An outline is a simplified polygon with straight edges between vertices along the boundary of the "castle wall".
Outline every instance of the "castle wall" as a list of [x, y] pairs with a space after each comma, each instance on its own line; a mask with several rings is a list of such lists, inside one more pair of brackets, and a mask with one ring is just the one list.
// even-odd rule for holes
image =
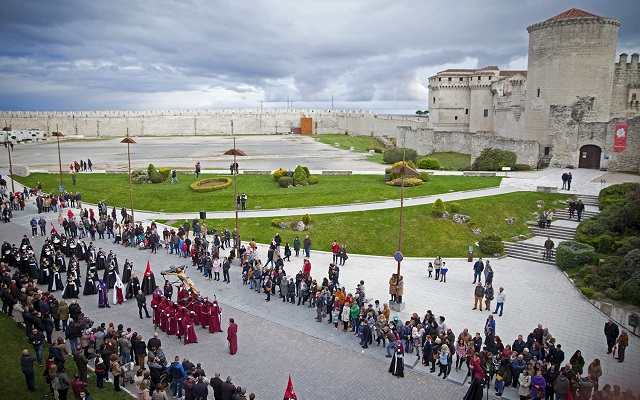
[[626, 53], [620, 55], [619, 61], [615, 65], [613, 83], [611, 113], [611, 118], [630, 118], [640, 114], [640, 66], [638, 60], [640, 56], [636, 53], [632, 54], [630, 62]]
[[593, 18], [571, 18], [551, 20], [529, 26], [529, 42], [525, 130], [525, 136], [530, 139], [538, 140], [544, 146], [549, 145], [551, 140], [547, 130], [551, 105], [571, 105], [577, 97], [593, 97], [595, 101], [592, 116], [594, 121], [609, 121], [611, 106], [611, 91], [619, 25], [617, 20], [606, 18], [595, 17]]
[[[470, 95], [469, 122], [469, 132], [488, 131], [494, 131], [494, 118], [493, 95], [489, 81], [488, 81], [483, 85], [475, 85], [471, 87]], [[483, 78], [488, 79], [485, 75]]]

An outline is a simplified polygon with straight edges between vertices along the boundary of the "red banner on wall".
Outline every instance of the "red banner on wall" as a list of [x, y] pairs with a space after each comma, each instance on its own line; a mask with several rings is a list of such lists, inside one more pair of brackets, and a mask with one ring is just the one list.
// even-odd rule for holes
[[627, 136], [628, 130], [628, 123], [617, 123], [616, 125], [614, 139], [614, 150], [618, 152], [623, 151], [626, 147]]

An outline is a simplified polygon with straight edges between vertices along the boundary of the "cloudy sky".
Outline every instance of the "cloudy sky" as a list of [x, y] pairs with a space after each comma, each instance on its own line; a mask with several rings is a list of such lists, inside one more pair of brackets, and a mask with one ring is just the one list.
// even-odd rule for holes
[[526, 69], [528, 37], [526, 27], [574, 7], [602, 16], [615, 18], [621, 21], [618, 52], [640, 52], [640, 3], [636, 0], [597, 1], [519, 0], [411, 0], [272, 0], [268, 1], [168, 0], [57, 0], [1, 0], [0, 8], [0, 110], [118, 110], [220, 108], [260, 108], [286, 108], [288, 98], [293, 108], [330, 108], [333, 96], [335, 109], [360, 109], [393, 114], [411, 113], [427, 107], [427, 78], [446, 68], [471, 68], [496, 65], [503, 69]]

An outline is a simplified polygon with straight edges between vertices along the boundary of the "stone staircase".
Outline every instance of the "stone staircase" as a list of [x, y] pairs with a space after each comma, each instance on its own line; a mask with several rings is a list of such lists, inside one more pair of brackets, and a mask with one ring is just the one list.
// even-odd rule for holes
[[565, 240], [573, 240], [575, 235], [576, 228], [572, 227], [568, 227], [556, 225], [552, 224], [550, 228], [540, 228], [536, 225], [529, 226], [529, 230], [537, 236], [545, 237], [549, 236], [553, 239], [564, 241]]
[[543, 246], [537, 244], [522, 242], [504, 242], [505, 251], [508, 256], [514, 258], [521, 259], [555, 265], [555, 252], [554, 250], [550, 261], [543, 258], [544, 250]]

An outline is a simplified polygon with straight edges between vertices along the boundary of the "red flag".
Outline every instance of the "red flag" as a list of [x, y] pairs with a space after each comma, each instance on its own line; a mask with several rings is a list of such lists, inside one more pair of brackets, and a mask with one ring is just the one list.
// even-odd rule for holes
[[287, 388], [284, 395], [284, 400], [297, 400], [297, 396], [296, 396], [292, 382], [290, 375], [289, 374], [289, 378]]
[[628, 131], [628, 123], [624, 122], [625, 123], [616, 123], [614, 138], [614, 150], [617, 152], [621, 152], [626, 148], [626, 144]]
[[152, 270], [151, 272], [150, 264], [149, 260], [148, 260], [145, 273], [144, 274], [145, 276], [149, 276], [153, 274]]

